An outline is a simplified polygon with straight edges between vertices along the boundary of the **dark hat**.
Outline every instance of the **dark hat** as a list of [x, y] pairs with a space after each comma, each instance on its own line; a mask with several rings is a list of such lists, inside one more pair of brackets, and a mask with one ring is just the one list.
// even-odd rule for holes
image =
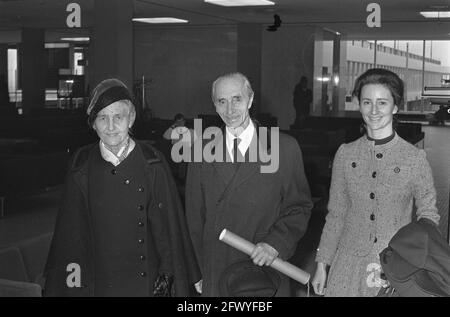
[[397, 291], [400, 296], [408, 296], [412, 297], [423, 296], [450, 296], [450, 247], [438, 231], [436, 226], [426, 219], [421, 219], [420, 221], [410, 223], [399, 230], [393, 237], [389, 243], [389, 246], [380, 253], [380, 261], [383, 271], [389, 282]]
[[113, 78], [104, 80], [97, 85], [94, 89], [92, 95], [91, 101], [87, 109], [87, 114], [89, 115], [88, 122], [91, 127], [97, 115], [100, 111], [116, 101], [125, 100], [133, 101], [131, 95], [126, 85], [122, 81]]
[[277, 293], [281, 280], [279, 274], [273, 269], [267, 266], [257, 266], [250, 260], [243, 260], [230, 265], [222, 273], [219, 282], [219, 286], [220, 296], [227, 297], [273, 297]]

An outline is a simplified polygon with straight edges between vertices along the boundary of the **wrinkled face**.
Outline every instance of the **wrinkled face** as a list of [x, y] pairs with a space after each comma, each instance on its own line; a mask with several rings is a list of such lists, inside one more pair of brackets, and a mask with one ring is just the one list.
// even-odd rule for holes
[[98, 113], [93, 125], [94, 130], [96, 131], [100, 139], [110, 148], [114, 148], [122, 146], [125, 142], [127, 138], [129, 130], [133, 124], [135, 119], [135, 112], [130, 112], [131, 109], [127, 103], [123, 101], [117, 101], [104, 108]]
[[361, 91], [360, 102], [360, 111], [364, 120], [367, 125], [367, 127], [373, 131], [377, 130], [390, 129], [392, 126], [393, 114], [397, 113], [398, 108], [394, 103], [393, 96], [388, 88], [380, 84], [368, 84], [363, 87]]
[[216, 111], [227, 126], [232, 128], [236, 128], [242, 125], [249, 117], [249, 110], [252, 104], [253, 96], [248, 96], [243, 80], [239, 78], [224, 78], [216, 83], [215, 90], [214, 103]]

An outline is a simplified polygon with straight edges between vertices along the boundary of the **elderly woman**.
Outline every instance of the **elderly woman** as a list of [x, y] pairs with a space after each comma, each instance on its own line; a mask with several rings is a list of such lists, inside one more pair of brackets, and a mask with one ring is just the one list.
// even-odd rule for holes
[[76, 152], [69, 168], [63, 200], [57, 218], [54, 235], [46, 268], [46, 282], [44, 295], [69, 296], [188, 296], [190, 287], [198, 280], [198, 271], [187, 231], [183, 213], [175, 185], [164, 158], [160, 153], [147, 143], [138, 141], [129, 136], [136, 117], [136, 112], [127, 87], [118, 79], [106, 79], [94, 89], [92, 100], [87, 110], [89, 124], [95, 131], [100, 139], [97, 143], [83, 147]]
[[[397, 135], [393, 128], [393, 117], [403, 102], [403, 82], [396, 74], [384, 69], [369, 69], [356, 80], [353, 96], [359, 101], [360, 111], [366, 126], [366, 135], [351, 143], [341, 145], [337, 152], [334, 160], [327, 216], [316, 257], [317, 267], [312, 283], [316, 294], [331, 296], [375, 296], [384, 284], [379, 261], [379, 254], [398, 230], [412, 220], [412, 209], [414, 199], [417, 209], [417, 219], [425, 218], [438, 225], [439, 217], [435, 204], [436, 196], [431, 170], [424, 151], [413, 146]], [[327, 279], [327, 266], [331, 266], [329, 271]]]

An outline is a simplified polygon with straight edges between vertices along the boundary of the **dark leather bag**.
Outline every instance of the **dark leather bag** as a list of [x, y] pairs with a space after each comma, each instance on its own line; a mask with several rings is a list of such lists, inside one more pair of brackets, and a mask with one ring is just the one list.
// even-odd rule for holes
[[156, 297], [172, 297], [174, 296], [173, 283], [173, 276], [166, 274], [160, 274], [155, 280], [153, 290], [153, 296]]

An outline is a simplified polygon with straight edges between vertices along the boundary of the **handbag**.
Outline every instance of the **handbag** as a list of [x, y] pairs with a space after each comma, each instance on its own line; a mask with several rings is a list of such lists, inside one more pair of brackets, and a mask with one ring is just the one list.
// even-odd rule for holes
[[164, 274], [159, 274], [155, 280], [153, 287], [153, 296], [156, 297], [172, 297], [174, 296], [173, 283], [173, 277], [172, 275]]

